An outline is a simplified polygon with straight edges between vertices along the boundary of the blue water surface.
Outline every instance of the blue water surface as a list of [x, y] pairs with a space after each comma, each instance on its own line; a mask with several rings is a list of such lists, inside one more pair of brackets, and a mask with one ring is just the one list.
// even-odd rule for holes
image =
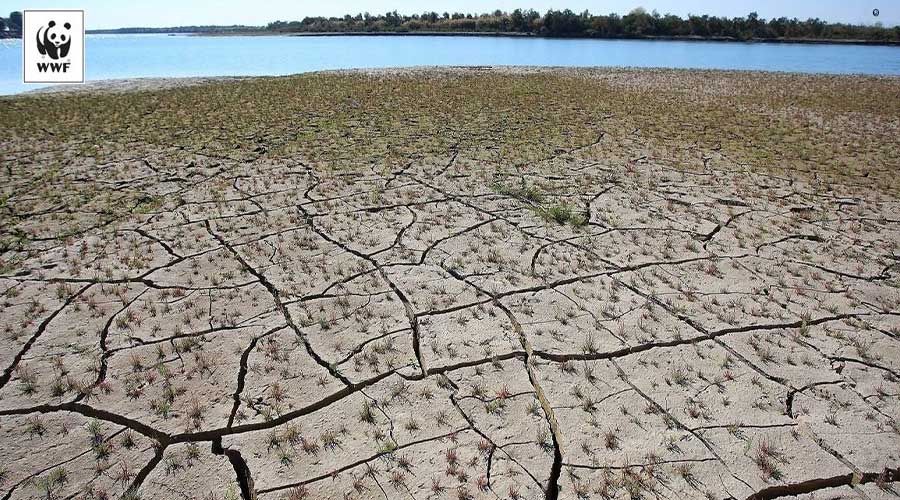
[[[282, 75], [329, 69], [440, 65], [614, 66], [759, 70], [814, 73], [900, 75], [900, 46], [829, 45], [674, 41], [564, 39], [488, 37], [395, 36], [334, 36], [326, 37], [248, 36], [217, 37], [150, 35], [87, 35], [86, 76], [88, 81], [117, 78], [156, 77]], [[41, 86], [22, 84], [22, 48], [20, 40], [0, 40], [0, 94], [14, 94]]]

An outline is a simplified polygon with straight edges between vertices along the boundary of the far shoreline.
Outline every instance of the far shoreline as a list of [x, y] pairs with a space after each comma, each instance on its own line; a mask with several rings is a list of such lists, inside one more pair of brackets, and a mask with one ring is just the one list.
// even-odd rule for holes
[[155, 32], [104, 30], [87, 30], [86, 34], [130, 34], [213, 37], [271, 36], [298, 37], [338, 37], [342, 36], [365, 37], [414, 37], [418, 36], [439, 37], [470, 37], [563, 39], [571, 40], [656, 41], [717, 42], [764, 44], [847, 45], [878, 46], [900, 46], [900, 42], [888, 40], [826, 39], [794, 38], [760, 38], [742, 39], [730, 37], [670, 36], [612, 37], [564, 36], [549, 36], [532, 33], [512, 32], [468, 32], [446, 31], [412, 31], [402, 32], [392, 31], [314, 32], [286, 32], [262, 30], [258, 31], [192, 32]]

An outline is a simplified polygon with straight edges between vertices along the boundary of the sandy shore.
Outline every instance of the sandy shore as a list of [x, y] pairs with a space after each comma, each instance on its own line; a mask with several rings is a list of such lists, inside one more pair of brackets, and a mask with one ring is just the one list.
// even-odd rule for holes
[[[323, 74], [348, 75], [434, 77], [471, 76], [488, 74], [499, 75], [532, 75], [539, 74], [602, 79], [620, 78], [624, 75], [639, 75], [637, 79], [646, 82], [659, 79], [665, 80], [669, 75], [680, 74], [689, 79], [702, 75], [720, 76], [725, 75], [772, 75], [778, 77], [796, 77], [802, 79], [862, 79], [868, 81], [873, 79], [893, 82], [900, 81], [900, 77], [894, 76], [817, 75], [776, 72], [709, 70], [634, 68], [598, 68], [526, 66], [419, 66], [411, 67], [349, 69], [311, 72], [306, 75]], [[167, 89], [224, 82], [275, 79], [290, 79], [298, 75], [282, 76], [245, 77], [231, 76], [209, 77], [146, 78], [99, 80], [80, 85], [57, 85], [31, 90], [21, 95], [83, 93], [110, 93]]]
[[192, 77], [170, 78], [148, 78], [116, 79], [89, 81], [84, 84], [70, 85], [56, 85], [30, 90], [21, 95], [95, 93], [110, 93], [168, 89], [213, 83], [244, 80], [251, 77], [227, 77]]
[[[328, 74], [386, 76], [460, 76], [490, 73], [504, 75], [525, 75], [541, 73], [549, 73], [573, 75], [605, 74], [610, 68], [582, 68], [519, 66], [481, 66], [435, 67], [422, 66], [416, 67], [378, 68], [332, 70], [312, 72], [306, 74]], [[292, 78], [289, 76], [239, 77], [232, 76], [212, 77], [142, 78], [99, 80], [79, 85], [60, 85], [44, 87], [26, 92], [22, 95], [47, 94], [127, 92], [136, 91], [159, 90], [231, 81], [280, 78]]]

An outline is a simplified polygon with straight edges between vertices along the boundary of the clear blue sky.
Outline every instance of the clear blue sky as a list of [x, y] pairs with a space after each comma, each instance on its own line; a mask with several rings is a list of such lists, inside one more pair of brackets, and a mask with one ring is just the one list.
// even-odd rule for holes
[[[684, 16], [688, 14], [706, 14], [722, 16], [744, 16], [754, 10], [763, 18], [786, 16], [802, 18], [818, 17], [827, 21], [869, 24], [879, 21], [888, 26], [900, 25], [900, 0], [594, 0], [433, 0], [428, 2], [404, 0], [120, 0], [13, 0], [4, 4], [8, 10], [48, 8], [76, 8], [85, 10], [87, 29], [135, 26], [163, 27], [168, 26], [217, 24], [241, 24], [260, 25], [275, 20], [298, 20], [308, 16], [333, 16], [367, 11], [374, 14], [396, 10], [401, 13], [419, 13], [423, 11], [480, 13], [500, 9], [531, 8], [543, 12], [550, 8], [559, 9], [568, 8], [578, 12], [588, 9], [593, 13], [606, 14], [613, 12], [624, 14], [636, 7]], [[871, 16], [874, 8], [881, 10], [878, 19]]]

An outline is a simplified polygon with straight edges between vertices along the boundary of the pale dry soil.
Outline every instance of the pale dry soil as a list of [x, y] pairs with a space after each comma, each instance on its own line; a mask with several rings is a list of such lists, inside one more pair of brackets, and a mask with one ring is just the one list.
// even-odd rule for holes
[[[705, 72], [415, 70], [218, 82], [105, 96], [57, 95], [3, 100], [0, 115], [24, 120], [0, 126], [2, 253], [0, 267], [0, 499], [469, 499], [738, 498], [897, 498], [900, 451], [900, 201], [891, 181], [898, 182], [896, 80]], [[645, 90], [690, 104], [679, 112], [702, 121], [695, 98], [724, 106], [724, 117], [748, 112], [740, 102], [718, 103], [773, 79], [786, 103], [758, 103], [768, 121], [754, 131], [728, 123], [697, 125], [660, 110], [648, 117], [683, 135], [667, 144], [615, 104], [568, 127], [552, 118], [558, 99], [601, 101], [608, 96]], [[301, 86], [321, 79], [331, 88], [347, 84], [409, 93], [412, 104], [391, 102], [389, 110], [352, 93], [329, 112], [299, 113], [272, 133], [257, 85]], [[837, 153], [820, 157], [829, 145], [812, 146], [814, 157], [754, 156], [741, 149], [786, 115], [813, 138], [769, 135], [774, 144], [829, 138]], [[474, 124], [414, 114], [428, 100], [464, 106], [453, 97], [485, 83], [510, 100], [478, 102], [490, 126]], [[196, 121], [205, 96], [243, 111], [213, 125]], [[885, 99], [870, 109], [821, 109], [855, 97]], [[368, 119], [397, 108], [409, 106], [390, 128]], [[531, 104], [528, 88], [548, 107], [522, 113], [517, 103]], [[531, 135], [508, 138], [501, 131], [532, 126]], [[328, 144], [348, 137], [365, 144], [357, 149]], [[158, 123], [143, 119], [166, 107]]]

